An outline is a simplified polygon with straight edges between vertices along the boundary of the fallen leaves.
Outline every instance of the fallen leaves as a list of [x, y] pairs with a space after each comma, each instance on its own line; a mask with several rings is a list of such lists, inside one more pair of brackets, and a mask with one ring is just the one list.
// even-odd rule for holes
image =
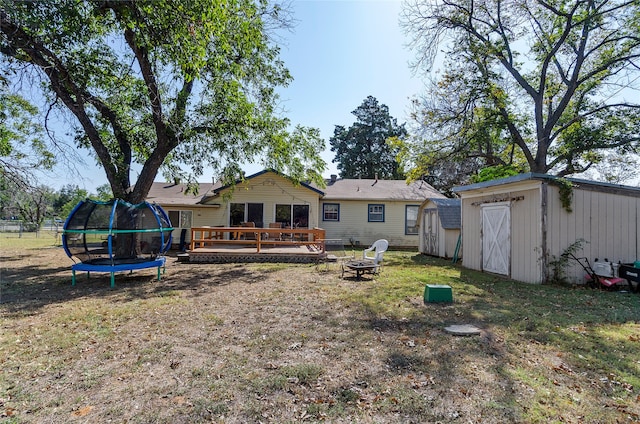
[[94, 408], [93, 406], [87, 406], [83, 407], [73, 411], [72, 414], [73, 415], [77, 417], [83, 417], [89, 414]]

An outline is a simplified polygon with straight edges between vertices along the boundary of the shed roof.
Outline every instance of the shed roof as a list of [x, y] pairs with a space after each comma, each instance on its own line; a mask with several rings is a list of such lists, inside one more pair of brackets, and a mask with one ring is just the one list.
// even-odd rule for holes
[[445, 229], [461, 229], [461, 199], [441, 198], [428, 198], [421, 204], [421, 209], [423, 209], [429, 204], [434, 204], [438, 212], [438, 217], [441, 227]]
[[[552, 175], [535, 173], [526, 173], [510, 177], [472, 184], [464, 186], [454, 187], [453, 190], [456, 193], [460, 193], [508, 184], [534, 180], [551, 182], [559, 180], [561, 178]], [[574, 178], [564, 178], [573, 184], [574, 188], [596, 191], [621, 194], [636, 197], [640, 197], [640, 187], [636, 187]]]
[[439, 198], [431, 198], [430, 200], [436, 205], [441, 225], [444, 229], [461, 229], [461, 199], [451, 199], [447, 198], [443, 199]]
[[416, 181], [408, 184], [405, 180], [358, 179], [357, 179], [337, 179], [328, 181], [323, 200], [367, 200], [386, 201], [390, 200], [413, 201], [422, 203], [426, 198], [443, 198], [446, 197], [424, 181]]

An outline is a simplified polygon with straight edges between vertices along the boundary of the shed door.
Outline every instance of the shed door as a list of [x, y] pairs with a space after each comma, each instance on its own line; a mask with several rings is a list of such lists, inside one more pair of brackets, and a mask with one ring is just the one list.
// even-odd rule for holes
[[510, 208], [509, 204], [491, 204], [482, 206], [482, 258], [483, 270], [494, 273], [504, 275], [509, 275], [510, 261]]
[[437, 209], [425, 209], [423, 213], [423, 222], [424, 252], [425, 254], [437, 256], [438, 254], [438, 216]]

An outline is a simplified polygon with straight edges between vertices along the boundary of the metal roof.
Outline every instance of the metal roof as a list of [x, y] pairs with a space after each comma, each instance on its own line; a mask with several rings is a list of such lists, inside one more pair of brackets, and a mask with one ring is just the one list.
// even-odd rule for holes
[[[532, 173], [526, 173], [510, 177], [462, 186], [454, 187], [453, 192], [458, 193], [486, 188], [519, 182], [536, 180], [541, 181], [554, 181], [562, 178], [548, 174]], [[636, 197], [640, 197], [640, 187], [636, 187], [609, 183], [595, 181], [568, 177], [563, 178], [571, 182], [577, 188], [582, 188], [596, 191], [611, 192], [617, 192]]]

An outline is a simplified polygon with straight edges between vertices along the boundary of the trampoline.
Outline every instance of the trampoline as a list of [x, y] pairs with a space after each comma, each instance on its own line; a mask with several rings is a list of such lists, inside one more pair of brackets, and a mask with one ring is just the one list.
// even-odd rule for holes
[[115, 286], [115, 273], [118, 272], [149, 268], [157, 268], [157, 280], [161, 279], [161, 269], [164, 270], [166, 259], [163, 254], [171, 247], [171, 234], [173, 230], [168, 216], [160, 206], [146, 202], [134, 205], [119, 199], [103, 202], [87, 199], [77, 204], [68, 217], [64, 225], [62, 235], [62, 245], [67, 255], [75, 262], [72, 266], [72, 285], [76, 285], [76, 271], [86, 271], [88, 276], [93, 272], [108, 272], [111, 276], [111, 287]]

